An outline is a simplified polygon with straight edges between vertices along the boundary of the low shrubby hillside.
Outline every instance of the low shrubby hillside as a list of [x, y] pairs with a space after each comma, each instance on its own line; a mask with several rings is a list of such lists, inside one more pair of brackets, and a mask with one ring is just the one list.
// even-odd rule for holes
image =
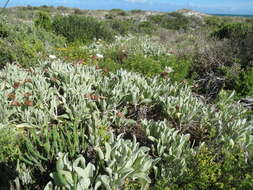
[[253, 149], [252, 138], [253, 52], [253, 19], [237, 17], [221, 17], [208, 15], [185, 9], [170, 13], [163, 13], [137, 10], [125, 11], [120, 9], [91, 11], [61, 7], [14, 7], [3, 10], [0, 16], [0, 190], [11, 190], [96, 189], [116, 190], [121, 189], [130, 190], [139, 189], [184, 190], [209, 189], [253, 189], [252, 153]]
[[29, 70], [21, 68], [15, 65], [9, 65], [0, 72], [1, 82], [0, 100], [1, 112], [1, 146], [0, 159], [2, 164], [1, 181], [3, 187], [15, 189], [53, 189], [57, 187], [71, 189], [75, 188], [86, 189], [147, 189], [148, 187], [156, 189], [191, 189], [226, 188], [248, 189], [252, 188], [252, 170], [251, 166], [252, 144], [252, 126], [245, 109], [233, 102], [233, 95], [221, 94], [216, 104], [210, 105], [206, 104], [195, 96], [186, 84], [158, 78], [151, 78], [121, 70], [113, 74], [93, 67], [57, 62], [44, 62]]

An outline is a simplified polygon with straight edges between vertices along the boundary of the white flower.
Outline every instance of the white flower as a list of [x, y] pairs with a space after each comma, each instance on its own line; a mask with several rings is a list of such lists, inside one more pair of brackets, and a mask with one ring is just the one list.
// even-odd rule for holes
[[101, 54], [97, 53], [96, 56], [96, 57], [100, 59], [104, 58], [105, 57]]
[[165, 72], [170, 73], [175, 71], [170, 67], [165, 67]]
[[51, 59], [55, 59], [58, 58], [54, 55], [49, 55], [49, 58]]

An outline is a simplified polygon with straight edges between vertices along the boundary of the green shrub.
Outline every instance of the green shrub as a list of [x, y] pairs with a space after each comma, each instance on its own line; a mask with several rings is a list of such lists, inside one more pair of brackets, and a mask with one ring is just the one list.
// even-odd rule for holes
[[6, 25], [1, 22], [0, 23], [0, 38], [4, 38], [8, 37], [9, 33]]
[[117, 19], [114, 19], [110, 21], [109, 24], [114, 31], [119, 34], [124, 36], [125, 35], [126, 35], [132, 30], [133, 26], [133, 25], [130, 21]]
[[50, 17], [48, 13], [44, 12], [40, 12], [38, 13], [38, 17], [35, 21], [35, 26], [40, 28], [44, 28], [46, 31], [50, 31], [52, 28], [52, 22]]
[[152, 34], [155, 30], [156, 32], [156, 28], [155, 26], [152, 22], [148, 21], [142, 21], [144, 22], [140, 22], [138, 26], [138, 31], [139, 33]]
[[1, 145], [0, 152], [0, 163], [6, 163], [15, 159], [16, 159], [19, 153], [18, 148], [18, 139], [15, 130], [9, 127], [4, 127], [0, 126], [0, 147]]
[[114, 9], [110, 10], [110, 14], [111, 13], [115, 15], [122, 16], [126, 16], [129, 14], [127, 12], [121, 9]]
[[165, 15], [158, 15], [152, 16], [149, 18], [153, 23], [157, 24], [162, 27], [168, 29], [178, 30], [183, 29], [183, 30], [187, 29], [189, 22], [188, 18], [185, 16], [179, 13], [173, 12], [174, 13], [169, 13]]
[[208, 27], [214, 27], [212, 28], [220, 27], [223, 23], [222, 17], [214, 16], [207, 16], [209, 17], [204, 17], [205, 22]]
[[179, 58], [175, 56], [169, 55], [167, 56], [159, 56], [156, 58], [159, 62], [161, 66], [163, 69], [167, 67], [171, 67], [173, 70], [173, 72], [168, 75], [173, 81], [181, 81], [187, 78], [189, 74], [191, 67], [192, 64], [191, 61], [183, 58]]
[[2, 68], [6, 63], [12, 63], [16, 62], [26, 67], [28, 66], [32, 66], [36, 64], [41, 60], [46, 59], [48, 55], [54, 53], [54, 48], [61, 47], [64, 45], [65, 41], [62, 37], [56, 36], [55, 34], [46, 31], [42, 28], [38, 28], [28, 25], [20, 24], [9, 28], [11, 29], [9, 33], [8, 37], [4, 38], [5, 39], [0, 39], [0, 64]]
[[229, 39], [244, 39], [247, 35], [252, 27], [250, 24], [244, 23], [228, 23], [230, 24], [225, 24], [222, 26], [216, 31], [211, 34], [211, 35], [220, 39], [228, 38]]
[[68, 152], [69, 158], [75, 158], [80, 154], [86, 151], [88, 145], [87, 142], [87, 138], [85, 134], [85, 130], [82, 129], [78, 130], [74, 123], [72, 126], [56, 126], [56, 125], [51, 128], [46, 127], [40, 130], [30, 130], [25, 138], [19, 143], [20, 149], [20, 163], [25, 164], [30, 171], [31, 177], [37, 182], [28, 184], [24, 181], [19, 181], [24, 185], [29, 185], [30, 188], [37, 186], [45, 186], [50, 178], [49, 174], [54, 171], [55, 167], [54, 163], [59, 152]]
[[103, 22], [96, 19], [92, 17], [87, 17], [83, 16], [71, 15], [73, 16], [61, 17], [56, 17], [53, 22], [53, 30], [54, 30], [56, 34], [64, 36], [68, 41], [69, 42], [74, 42], [76, 41], [85, 42], [93, 40], [94, 38], [109, 41], [113, 40], [114, 36], [112, 30]]
[[[99, 65], [111, 71], [115, 72], [117, 69], [122, 68], [129, 71], [138, 72], [143, 74], [147, 76], [156, 76], [160, 75], [166, 78], [169, 78], [174, 81], [181, 81], [187, 78], [188, 77], [191, 66], [191, 61], [184, 59], [177, 58], [176, 56], [167, 55], [153, 56], [146, 56], [142, 54], [138, 54], [126, 55], [120, 61], [119, 58], [123, 56], [121, 52], [115, 53], [117, 52], [113, 52], [108, 58], [107, 54], [106, 59], [99, 62]], [[172, 71], [167, 71], [166, 68], [170, 70]]]
[[135, 55], [131, 56], [127, 59], [126, 60], [123, 64], [123, 68], [127, 70], [141, 73], [147, 76], [150, 76], [155, 75], [162, 72], [163, 71], [159, 62], [155, 60], [150, 57], [146, 57], [142, 55]]
[[83, 64], [86, 64], [90, 62], [91, 54], [88, 50], [89, 49], [83, 48], [83, 46], [79, 43], [76, 43], [72, 44], [68, 44], [70, 45], [66, 48], [57, 48], [56, 51], [58, 52], [59, 56], [64, 58], [65, 60], [70, 61], [75, 63], [76, 62]]
[[240, 73], [239, 78], [236, 82], [236, 86], [235, 88], [239, 96], [247, 96], [252, 95], [253, 91], [253, 69], [251, 69], [245, 72]]
[[145, 11], [138, 9], [134, 9], [130, 11], [132, 14], [139, 14]]

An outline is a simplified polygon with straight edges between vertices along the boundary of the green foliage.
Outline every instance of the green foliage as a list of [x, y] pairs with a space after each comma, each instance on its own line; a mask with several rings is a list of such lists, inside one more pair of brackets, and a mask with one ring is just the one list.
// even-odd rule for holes
[[20, 183], [31, 186], [44, 185], [47, 181], [49, 177], [49, 173], [53, 172], [55, 167], [54, 163], [58, 153], [63, 151], [68, 152], [71, 159], [83, 152], [87, 150], [87, 138], [84, 133], [84, 129], [78, 130], [76, 126], [54, 126], [51, 128], [46, 127], [38, 131], [32, 130], [27, 136], [20, 144], [20, 161], [25, 164], [28, 169], [29, 167], [31, 177], [36, 181], [36, 184], [31, 183], [27, 184], [21, 178]]
[[64, 48], [59, 48], [56, 50], [60, 57], [63, 57], [66, 61], [70, 61], [76, 63], [82, 64], [86, 64], [90, 62], [91, 56], [91, 52], [89, 52], [89, 50], [83, 47], [82, 44], [78, 43], [72, 43], [74, 44], [69, 44], [68, 47]]
[[41, 60], [47, 59], [46, 57], [54, 52], [54, 48], [63, 46], [65, 41], [64, 39], [55, 35], [50, 32], [48, 32], [41, 28], [37, 28], [27, 25], [22, 24], [14, 26], [9, 26], [9, 33], [7, 38], [0, 39], [0, 64], [2, 68], [6, 63], [18, 63], [23, 66], [27, 67], [35, 65]]
[[4, 38], [8, 37], [9, 32], [6, 24], [4, 24], [1, 20], [0, 25], [0, 38]]
[[252, 27], [250, 24], [244, 23], [230, 23], [228, 24], [222, 25], [218, 30], [212, 33], [212, 36], [216, 37], [220, 39], [228, 38], [231, 39], [244, 39]]
[[221, 18], [216, 16], [207, 16], [209, 17], [205, 17], [205, 21], [208, 26], [217, 27], [221, 25]]
[[6, 163], [13, 160], [17, 158], [19, 152], [18, 151], [18, 140], [16, 134], [17, 132], [13, 129], [10, 127], [6, 127], [0, 126], [0, 147], [1, 145], [0, 154], [0, 163]]
[[147, 34], [151, 34], [156, 31], [157, 27], [156, 29], [155, 24], [151, 23], [153, 22], [147, 21], [142, 21], [144, 22], [140, 22], [138, 26], [138, 32], [141, 33]]
[[157, 24], [162, 27], [168, 29], [179, 30], [181, 29], [186, 30], [188, 26], [189, 22], [188, 18], [183, 15], [179, 13], [173, 12], [174, 13], [169, 13], [165, 15], [159, 15], [151, 16], [150, 19], [153, 23]]
[[[246, 110], [233, 102], [233, 95], [222, 93], [218, 102], [212, 105], [207, 105], [192, 94], [190, 87], [185, 84], [163, 80], [157, 77], [149, 78], [142, 75], [121, 70], [114, 73], [107, 73], [103, 70], [98, 68], [64, 63], [58, 61], [50, 63], [42, 63], [30, 70], [25, 70], [15, 65], [8, 65], [1, 71], [0, 84], [0, 104], [1, 110], [0, 119], [2, 125], [15, 126], [23, 132], [23, 140], [16, 141], [20, 157], [11, 156], [16, 152], [5, 153], [10, 147], [2, 141], [3, 146], [7, 148], [3, 155], [3, 160], [10, 160], [17, 165], [17, 182], [28, 189], [43, 188], [51, 179], [49, 174], [53, 172], [53, 180], [63, 177], [72, 185], [71, 181], [78, 179], [75, 184], [81, 183], [82, 179], [73, 168], [74, 160], [81, 155], [87, 161], [87, 165], [81, 164], [77, 166], [86, 169], [89, 162], [96, 167], [90, 180], [91, 188], [99, 187], [106, 189], [135, 188], [139, 187], [146, 190], [149, 186], [159, 189], [197, 189], [235, 187], [235, 179], [239, 179], [238, 189], [252, 187], [252, 169], [250, 165], [252, 154], [252, 123], [244, 118]], [[67, 176], [61, 176], [62, 172], [56, 169], [57, 156], [59, 152], [67, 152], [70, 160], [62, 167]], [[18, 135], [13, 135], [16, 140]], [[10, 177], [9, 181], [14, 182]]]
[[[244, 38], [248, 33], [247, 26], [242, 20], [231, 24], [231, 20], [215, 17], [209, 17], [205, 20], [209, 30], [225, 28], [219, 32], [228, 36], [211, 43], [212, 38], [202, 39], [203, 30], [186, 33], [186, 29], [196, 22], [177, 13], [164, 14], [152, 16], [146, 21], [140, 22], [123, 18], [128, 12], [116, 9], [109, 12], [113, 18], [104, 22], [94, 18], [79, 16], [55, 17], [52, 26], [56, 34], [50, 33], [50, 18], [42, 13], [35, 22], [36, 27], [32, 24], [22, 24], [12, 25], [4, 20], [0, 22], [0, 63], [4, 66], [0, 72], [0, 177], [1, 189], [48, 189], [124, 189], [128, 190], [141, 189], [191, 190], [200, 189], [252, 189], [253, 169], [251, 165], [253, 152], [252, 123], [250, 113], [234, 101], [234, 94], [229, 91], [219, 91], [220, 86], [213, 86], [218, 90], [218, 100], [209, 104], [192, 93], [192, 88], [182, 81], [194, 71], [198, 74], [197, 81], [209, 81], [202, 85], [209, 89], [208, 82], [217, 84], [224, 79], [225, 88], [235, 88], [240, 96], [252, 95], [252, 68], [245, 72], [250, 65], [250, 56], [243, 60]], [[176, 30], [185, 30], [185, 33], [172, 31], [175, 35], [169, 39], [171, 31], [164, 29], [168, 37], [160, 41], [154, 32], [159, 27]], [[55, 8], [46, 6], [38, 8], [29, 7], [21, 10], [20, 15], [26, 19], [28, 10], [52, 12]], [[188, 56], [178, 57], [180, 50], [173, 52], [174, 48], [188, 44], [183, 54]], [[133, 11], [136, 17], [144, 15], [139, 11]], [[48, 56], [66, 59], [70, 64]], [[84, 14], [78, 10], [72, 9], [73, 14]], [[199, 49], [191, 55], [193, 46]], [[55, 35], [66, 37], [69, 43], [65, 44], [64, 38]], [[110, 43], [115, 34], [120, 34]], [[19, 66], [33, 66], [28, 69]], [[6, 63], [19, 62], [19, 65]], [[141, 36], [132, 36], [138, 32]], [[51, 62], [39, 62], [46, 59]], [[231, 81], [231, 86], [226, 85]]]
[[52, 29], [52, 22], [50, 17], [48, 13], [43, 12], [39, 12], [38, 14], [38, 18], [34, 21], [36, 22], [34, 22], [36, 27], [39, 27], [45, 29], [47, 31], [53, 30]]
[[236, 82], [236, 90], [239, 96], [247, 96], [252, 95], [253, 91], [253, 70], [251, 69], [247, 71], [243, 73], [243, 71], [240, 75], [240, 77]]
[[137, 72], [142, 73], [147, 76], [150, 76], [158, 74], [162, 72], [162, 70], [161, 66], [158, 61], [155, 60], [149, 57], [146, 57], [142, 55], [135, 55], [131, 56], [127, 59], [124, 61], [123, 65], [122, 65], [124, 69], [131, 71], [133, 71]]
[[89, 162], [86, 166], [86, 162], [84, 156], [80, 156], [75, 160], [71, 163], [68, 158], [68, 154], [59, 153], [57, 157], [56, 167], [56, 171], [49, 175], [53, 178], [53, 182], [49, 182], [45, 188], [43, 189], [46, 190], [52, 190], [60, 188], [66, 188], [72, 190], [72, 189], [81, 190], [87, 190], [91, 189], [91, 185], [95, 178], [94, 174], [95, 170], [95, 166]]
[[77, 41], [84, 42], [90, 41], [94, 39], [102, 39], [107, 41], [111, 41], [114, 37], [113, 33], [107, 24], [92, 17], [87, 17], [83, 16], [71, 15], [73, 16], [60, 17], [56, 17], [53, 22], [53, 30], [54, 30], [56, 34], [64, 36], [68, 41], [69, 42], [73, 42]]
[[135, 14], [139, 14], [143, 12], [143, 10], [139, 9], [134, 9], [130, 11], [131, 13]]
[[110, 27], [117, 33], [124, 36], [125, 35], [127, 35], [131, 30], [132, 32], [133, 24], [131, 22], [131, 21], [116, 19], [112, 19], [109, 23]]
[[122, 16], [126, 16], [129, 14], [127, 12], [121, 9], [113, 9], [109, 11], [111, 12], [110, 13], [114, 15]]

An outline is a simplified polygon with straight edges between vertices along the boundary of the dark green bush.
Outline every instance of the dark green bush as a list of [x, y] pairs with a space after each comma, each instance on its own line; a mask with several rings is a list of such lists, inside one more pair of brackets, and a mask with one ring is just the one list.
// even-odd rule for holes
[[109, 11], [111, 12], [111, 13], [115, 15], [122, 16], [126, 16], [129, 14], [127, 12], [121, 9], [113, 9]]
[[143, 12], [143, 10], [138, 9], [134, 9], [130, 11], [132, 14], [138, 14]]
[[168, 29], [178, 30], [183, 29], [183, 30], [187, 29], [188, 25], [189, 25], [189, 21], [187, 17], [179, 13], [173, 12], [174, 13], [169, 13], [165, 15], [158, 15], [152, 16], [149, 18], [153, 23], [157, 24], [162, 27]]
[[247, 35], [252, 27], [250, 24], [244, 23], [230, 23], [222, 26], [216, 31], [212, 33], [212, 36], [216, 37], [220, 39], [228, 38], [229, 39], [244, 39]]
[[2, 23], [0, 23], [0, 38], [4, 38], [8, 37], [9, 32], [8, 31], [6, 27], [7, 26]]
[[240, 78], [236, 81], [236, 90], [239, 96], [243, 96], [252, 95], [253, 89], [253, 69], [251, 69], [245, 72], [243, 72], [240, 74]]
[[55, 18], [53, 22], [53, 30], [54, 30], [56, 34], [64, 36], [68, 41], [69, 42], [74, 42], [76, 41], [85, 42], [93, 40], [94, 38], [98, 39], [102, 39], [108, 41], [112, 41], [114, 37], [113, 33], [109, 26], [107, 24], [92, 17], [87, 17], [83, 16], [71, 15], [73, 16], [61, 17], [63, 16], [57, 17]]
[[131, 31], [132, 31], [133, 26], [134, 28], [133, 23], [130, 23], [132, 22], [128, 20], [112, 19], [113, 20], [109, 21], [109, 24], [113, 30], [117, 33], [121, 35], [126, 35]]
[[157, 28], [156, 27], [152, 22], [148, 21], [142, 21], [144, 22], [140, 22], [138, 26], [138, 32], [141, 33], [147, 34], [151, 34], [155, 31], [156, 31]]
[[50, 17], [48, 13], [44, 12], [40, 12], [38, 13], [38, 17], [35, 21], [35, 26], [40, 28], [44, 28], [45, 30], [50, 31], [52, 28], [52, 22]]

